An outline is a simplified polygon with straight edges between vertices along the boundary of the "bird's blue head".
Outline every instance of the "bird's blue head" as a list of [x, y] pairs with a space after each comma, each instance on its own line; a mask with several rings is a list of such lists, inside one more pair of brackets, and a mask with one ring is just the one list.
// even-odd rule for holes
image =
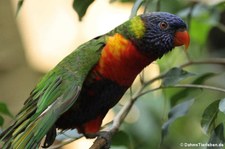
[[144, 14], [140, 16], [143, 21], [145, 25], [145, 32], [143, 37], [137, 43], [138, 46], [141, 51], [150, 56], [153, 57], [157, 58], [170, 51], [176, 46], [186, 45], [185, 46], [185, 48], [189, 48], [188, 47], [190, 40], [189, 36], [187, 32], [187, 26], [185, 22], [179, 17], [175, 15], [165, 12], [154, 12], [150, 13]]

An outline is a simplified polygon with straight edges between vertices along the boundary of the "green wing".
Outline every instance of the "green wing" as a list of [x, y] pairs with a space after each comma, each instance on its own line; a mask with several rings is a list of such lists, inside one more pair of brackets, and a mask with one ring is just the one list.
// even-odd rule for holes
[[6, 130], [3, 133], [0, 137], [0, 141], [4, 142], [3, 149], [7, 149], [11, 148], [15, 149], [36, 148], [39, 146], [42, 139], [54, 125], [57, 119], [74, 104], [80, 92], [83, 83], [88, 73], [95, 64], [96, 64], [100, 57], [101, 51], [105, 44], [105, 39], [103, 35], [102, 37], [96, 38], [82, 45], [76, 50], [68, 56], [61, 61], [55, 68], [45, 75], [42, 79], [37, 85], [35, 89], [31, 92], [30, 96], [25, 103], [22, 109], [16, 117], [15, 123]]

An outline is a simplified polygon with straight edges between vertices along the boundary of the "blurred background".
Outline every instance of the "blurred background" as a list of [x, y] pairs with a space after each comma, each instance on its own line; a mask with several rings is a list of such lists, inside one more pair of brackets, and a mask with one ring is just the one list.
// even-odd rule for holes
[[[16, 18], [17, 0], [2, 0], [0, 3], [0, 102], [5, 102], [13, 116], [19, 111], [30, 92], [41, 77], [58, 63], [62, 59], [81, 44], [97, 36], [105, 33], [109, 31], [125, 21], [129, 18], [134, 1], [125, 0], [110, 2], [106, 0], [95, 0], [88, 9], [87, 13], [80, 23], [76, 13], [72, 7], [73, 0], [26, 0]], [[206, 142], [210, 139], [202, 130], [200, 123], [201, 118], [205, 108], [215, 100], [225, 98], [224, 93], [215, 92], [206, 90], [187, 90], [188, 98], [195, 98], [195, 102], [190, 108], [188, 114], [179, 118], [170, 125], [169, 134], [165, 137], [162, 145], [160, 147], [161, 133], [161, 128], [168, 118], [168, 113], [171, 107], [171, 99], [178, 101], [174, 96], [179, 93], [182, 89], [164, 89], [145, 95], [139, 99], [129, 114], [121, 128], [126, 134], [122, 133], [114, 138], [112, 148], [115, 149], [135, 148], [142, 149], [156, 148], [175, 149], [183, 148], [178, 143], [193, 142]], [[180, 16], [189, 23], [191, 39], [191, 44], [188, 53], [189, 58], [193, 60], [201, 60], [205, 58], [225, 57], [225, 5], [224, 0], [175, 0], [171, 1], [165, 0], [161, 0], [160, 4], [161, 6], [160, 10], [176, 14]], [[189, 60], [182, 47], [175, 50], [145, 69], [145, 79], [148, 80], [173, 67], [179, 66]], [[203, 82], [200, 82], [219, 87], [225, 88], [225, 80], [224, 65], [195, 65], [187, 68], [187, 70], [199, 75], [211, 73], [217, 73]], [[92, 144], [93, 140], [81, 139], [62, 148], [65, 149], [73, 148], [80, 149], [88, 148]], [[149, 1], [149, 5], [140, 9], [139, 13], [142, 13], [145, 8], [148, 11], [155, 11], [157, 6], [157, 0]], [[121, 108], [119, 104], [105, 118], [104, 123], [110, 122], [117, 111]], [[4, 117], [5, 121], [3, 127], [8, 126], [12, 119], [8, 117]], [[124, 104], [129, 97], [129, 93], [126, 94], [120, 104]], [[157, 87], [161, 82], [156, 82], [149, 87], [151, 88]], [[134, 84], [134, 88], [138, 88], [140, 84], [137, 79]], [[185, 82], [191, 82], [197, 78], [191, 78]], [[185, 96], [178, 102], [186, 100], [187, 96]]]

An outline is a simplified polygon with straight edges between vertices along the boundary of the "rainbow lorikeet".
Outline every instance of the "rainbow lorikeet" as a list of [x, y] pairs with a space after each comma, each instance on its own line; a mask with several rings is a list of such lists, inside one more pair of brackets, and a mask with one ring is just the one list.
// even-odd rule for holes
[[172, 14], [164, 12], [153, 12], [134, 17], [108, 33], [93, 39], [81, 45], [73, 52], [65, 58], [53, 69], [44, 76], [31, 93], [20, 112], [16, 115], [15, 122], [1, 134], [0, 139], [4, 143], [2, 148], [6, 149], [13, 148], [17, 149], [34, 148], [39, 146], [42, 139], [46, 136], [44, 144], [44, 147], [48, 147], [54, 142], [56, 134], [56, 129], [64, 130], [75, 129], [87, 136], [90, 134], [96, 134], [100, 129], [102, 121], [109, 109], [113, 107], [120, 99], [126, 91], [132, 84], [135, 78], [142, 70], [145, 67], [155, 60], [172, 50], [176, 46], [184, 45], [187, 49], [190, 40], [187, 31], [187, 26], [182, 19]]

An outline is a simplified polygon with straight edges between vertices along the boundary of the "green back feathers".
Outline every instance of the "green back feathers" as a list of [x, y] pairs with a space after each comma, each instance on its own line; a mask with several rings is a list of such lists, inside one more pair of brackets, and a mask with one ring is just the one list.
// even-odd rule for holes
[[[94, 65], [98, 62], [101, 52], [102, 47], [105, 45], [105, 37], [99, 37], [88, 42], [84, 44], [79, 47], [56, 66], [55, 68], [45, 75], [32, 92], [30, 96], [22, 109], [16, 117], [15, 123], [4, 132], [0, 137], [0, 141], [4, 141], [3, 149], [14, 149], [37, 148], [40, 144], [40, 143], [43, 138], [54, 125], [59, 116], [69, 109], [71, 105], [73, 105], [77, 98], [81, 89], [83, 83], [87, 75]], [[49, 144], [43, 144], [46, 146]]]

